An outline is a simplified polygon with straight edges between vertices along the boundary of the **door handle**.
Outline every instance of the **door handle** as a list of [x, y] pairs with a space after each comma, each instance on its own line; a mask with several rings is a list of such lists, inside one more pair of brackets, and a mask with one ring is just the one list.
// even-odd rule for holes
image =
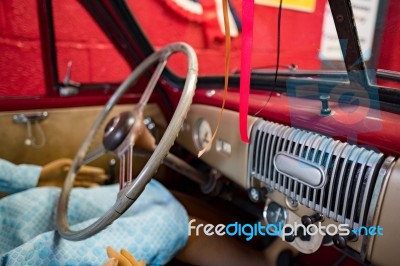
[[32, 123], [37, 122], [39, 122], [47, 118], [48, 116], [48, 112], [37, 112], [33, 113], [25, 113], [17, 114], [13, 115], [13, 121], [18, 124], [27, 124], [28, 122]]

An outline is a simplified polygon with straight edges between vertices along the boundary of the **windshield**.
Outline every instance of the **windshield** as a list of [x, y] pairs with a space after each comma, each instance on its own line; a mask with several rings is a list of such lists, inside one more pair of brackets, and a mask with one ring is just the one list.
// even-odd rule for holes
[[[225, 53], [224, 32], [222, 21], [222, 1], [214, 0], [159, 0], [137, 1], [129, 0], [128, 3], [135, 17], [152, 45], [156, 49], [175, 41], [183, 41], [192, 45], [198, 54], [200, 75], [224, 75], [224, 62], [223, 58]], [[283, 5], [280, 29], [280, 58], [279, 71], [324, 70], [345, 70], [344, 61], [328, 1], [320, 0], [284, 0]], [[400, 20], [398, 15], [400, 11], [400, 2], [395, 0], [388, 1], [370, 0], [351, 0], [352, 4], [363, 55], [369, 69], [384, 69], [394, 71], [400, 71], [400, 52], [396, 47], [400, 40]], [[252, 70], [274, 70], [276, 66], [278, 27], [278, 12], [279, 0], [256, 0], [254, 14], [253, 46], [252, 53]], [[242, 1], [236, 0], [230, 0], [230, 21], [232, 42], [230, 69], [231, 73], [240, 73], [241, 51]], [[172, 71], [179, 75], [185, 74], [179, 57], [168, 65]], [[153, 15], [149, 17], [149, 9]]]

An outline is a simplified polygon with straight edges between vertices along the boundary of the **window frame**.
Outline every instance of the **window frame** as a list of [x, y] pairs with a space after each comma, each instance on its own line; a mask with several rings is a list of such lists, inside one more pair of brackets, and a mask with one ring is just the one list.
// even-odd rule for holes
[[[122, 1], [98, 1], [82, 0], [80, 2], [108, 37], [133, 70], [144, 58], [152, 54], [154, 50], [126, 3]], [[59, 94], [59, 90], [63, 85], [59, 80], [57, 69], [57, 59], [55, 43], [54, 20], [53, 21], [51, 0], [39, 0], [40, 33], [42, 44], [42, 53], [44, 64], [46, 91], [50, 94]], [[400, 113], [400, 81], [398, 89], [367, 83], [370, 88], [378, 91], [379, 100], [379, 109], [397, 113]], [[254, 71], [251, 76], [251, 90], [270, 91], [274, 86], [275, 78], [273, 73], [262, 73]], [[304, 73], [283, 72], [279, 71], [275, 92], [285, 93], [287, 82], [295, 78], [302, 82], [306, 80]], [[222, 89], [224, 76], [199, 76], [197, 86], [201, 89]], [[329, 87], [340, 85], [343, 89], [354, 90], [350, 83], [317, 78], [311, 82], [319, 88]], [[176, 75], [166, 67], [161, 77], [171, 86], [175, 88], [182, 88], [184, 79]], [[117, 88], [118, 83], [85, 83], [80, 85], [80, 91], [101, 90]], [[347, 23], [351, 30], [351, 35], [344, 35], [338, 31], [339, 39], [349, 37], [353, 45], [359, 49], [358, 38], [355, 34], [356, 25], [350, 16], [346, 16]], [[350, 0], [342, 0], [340, 5], [331, 6], [334, 12], [341, 12], [351, 10]], [[240, 79], [240, 74], [231, 74], [229, 81], [229, 89], [239, 89]], [[345, 62], [354, 62], [354, 58], [360, 58], [361, 50], [352, 52], [345, 55]], [[321, 74], [316, 73], [317, 77], [328, 77], [330, 72]], [[354, 77], [350, 74], [350, 81]]]

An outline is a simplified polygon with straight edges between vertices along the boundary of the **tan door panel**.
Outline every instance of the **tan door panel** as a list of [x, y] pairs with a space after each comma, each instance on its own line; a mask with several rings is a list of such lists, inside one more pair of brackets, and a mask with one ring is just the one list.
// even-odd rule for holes
[[[94, 107], [64, 108], [57, 109], [7, 112], [0, 113], [0, 158], [5, 159], [17, 164], [26, 163], [42, 165], [54, 160], [62, 157], [73, 158], [87, 133], [103, 106]], [[41, 148], [35, 148], [24, 144], [27, 137], [27, 125], [13, 123], [13, 115], [23, 113], [34, 113], [34, 112], [44, 111], [48, 112], [48, 117], [44, 120], [40, 122], [40, 126], [43, 130], [46, 141], [45, 145]], [[144, 117], [151, 117], [157, 126], [161, 128], [165, 128], [167, 123], [161, 111], [157, 105], [150, 104], [145, 107]], [[109, 118], [123, 111], [131, 110], [133, 105], [119, 105], [114, 108]], [[94, 165], [103, 166], [110, 157], [105, 156], [92, 164]], [[101, 143], [102, 130], [98, 134], [93, 145], [94, 147]], [[32, 125], [33, 135], [40, 139], [36, 126]]]

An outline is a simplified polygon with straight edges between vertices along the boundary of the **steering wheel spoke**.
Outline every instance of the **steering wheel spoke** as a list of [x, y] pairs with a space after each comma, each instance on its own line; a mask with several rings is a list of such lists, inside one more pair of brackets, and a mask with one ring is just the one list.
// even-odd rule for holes
[[133, 147], [131, 144], [126, 150], [120, 157], [120, 165], [119, 172], [120, 170], [119, 183], [119, 187], [121, 191], [127, 184], [128, 184], [132, 183], [133, 179]]
[[163, 60], [159, 62], [149, 82], [146, 87], [146, 88], [139, 101], [137, 110], [140, 112], [143, 112], [143, 109], [149, 100], [152, 93], [167, 63], [167, 59], [163, 59]]
[[[60, 235], [66, 239], [76, 241], [85, 239], [101, 231], [124, 213], [135, 201], [140, 195], [168, 153], [176, 138], [183, 123], [191, 104], [196, 85], [198, 67], [196, 54], [190, 46], [184, 43], [173, 43], [152, 54], [142, 62], [118, 88], [108, 101], [90, 129], [77, 153], [65, 180], [64, 186], [59, 199], [57, 214], [57, 229]], [[97, 220], [86, 228], [76, 231], [70, 229], [67, 212], [70, 193], [72, 189], [74, 179], [79, 168], [83, 164], [89, 163], [107, 152], [112, 152], [118, 155], [120, 159], [120, 191], [113, 207]], [[167, 63], [168, 58], [173, 54], [182, 51], [188, 58], [188, 70], [180, 101], [176, 107], [175, 112], [163, 136], [156, 147], [154, 139], [143, 123], [143, 111]], [[103, 137], [103, 145], [96, 148], [87, 154], [88, 149], [94, 137], [112, 109], [123, 95], [138, 79], [143, 73], [157, 62], [158, 63], [139, 102], [131, 112], [123, 112], [109, 121], [106, 126]], [[137, 176], [133, 178], [132, 168], [133, 150], [134, 146], [149, 151], [154, 151], [146, 164]]]
[[81, 164], [81, 165], [85, 165], [95, 160], [103, 155], [107, 152], [103, 145], [99, 145], [87, 154], [84, 158]]

